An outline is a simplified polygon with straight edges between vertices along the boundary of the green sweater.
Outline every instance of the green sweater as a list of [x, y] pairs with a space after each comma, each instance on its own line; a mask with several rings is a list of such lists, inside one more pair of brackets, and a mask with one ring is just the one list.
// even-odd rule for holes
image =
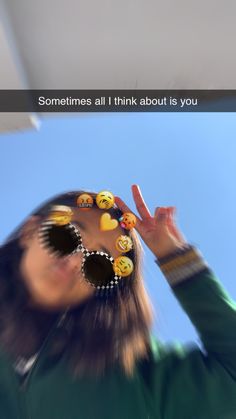
[[47, 360], [47, 349], [56, 333], [56, 326], [54, 326], [41, 351], [38, 358], [29, 375], [25, 386], [21, 386], [7, 353], [0, 349], [0, 419], [236, 419], [236, 303], [232, 300], [209, 267], [204, 262], [199, 253], [195, 255], [195, 259], [177, 256], [160, 267], [170, 285], [170, 288], [195, 327], [204, 346], [205, 354], [194, 344], [189, 346], [176, 343], [165, 345], [151, 335], [152, 354], [151, 359], [137, 362], [133, 378], [127, 378], [116, 364], [104, 377], [97, 379], [75, 379], [70, 375], [65, 356], [49, 364]]

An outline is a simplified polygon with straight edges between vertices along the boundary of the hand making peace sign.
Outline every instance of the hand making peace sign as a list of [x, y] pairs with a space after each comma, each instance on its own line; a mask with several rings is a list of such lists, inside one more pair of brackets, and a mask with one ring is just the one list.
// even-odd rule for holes
[[[173, 218], [175, 210], [175, 207], [157, 207], [153, 217], [151, 214], [142, 196], [140, 189], [138, 185], [132, 185], [132, 191], [134, 200], [140, 217], [135, 214], [136, 218], [137, 218], [136, 229], [146, 244], [158, 259], [159, 258], [163, 257], [183, 247], [187, 242], [185, 238], [178, 229]], [[118, 197], [116, 196], [115, 201], [117, 205], [123, 213], [128, 212], [132, 212], [126, 204]]]

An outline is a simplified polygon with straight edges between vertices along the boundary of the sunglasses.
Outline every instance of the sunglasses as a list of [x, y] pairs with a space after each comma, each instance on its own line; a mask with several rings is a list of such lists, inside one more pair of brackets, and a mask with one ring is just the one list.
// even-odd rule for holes
[[80, 252], [83, 254], [81, 271], [85, 280], [99, 291], [104, 290], [109, 290], [117, 286], [121, 277], [116, 274], [113, 269], [114, 260], [111, 255], [101, 251], [90, 251], [85, 247], [83, 245], [82, 238], [79, 229], [71, 223], [63, 225], [58, 225], [54, 220], [45, 220], [39, 227], [38, 235], [40, 244], [51, 256], [62, 257], [67, 257]]

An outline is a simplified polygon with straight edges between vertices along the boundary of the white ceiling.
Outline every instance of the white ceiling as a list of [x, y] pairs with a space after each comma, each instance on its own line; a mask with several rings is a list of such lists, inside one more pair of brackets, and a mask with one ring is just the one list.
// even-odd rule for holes
[[[236, 5], [235, 0], [163, 0], [103, 0], [97, 1], [85, 0], [1, 0], [0, 39], [0, 88], [63, 89], [236, 89], [236, 56], [235, 52], [236, 27], [235, 23]], [[0, 117], [0, 131], [4, 120], [3, 113]], [[30, 119], [30, 115], [22, 115], [23, 120]]]

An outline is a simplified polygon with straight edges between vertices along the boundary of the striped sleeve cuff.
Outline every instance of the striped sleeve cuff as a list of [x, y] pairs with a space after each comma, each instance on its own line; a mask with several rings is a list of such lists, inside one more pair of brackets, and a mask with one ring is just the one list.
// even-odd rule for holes
[[186, 280], [199, 273], [207, 268], [209, 269], [209, 265], [207, 263], [204, 259], [201, 253], [195, 246], [189, 244], [184, 246], [184, 248], [180, 249], [176, 253], [168, 255], [164, 258], [158, 259], [155, 261], [158, 265], [166, 278], [170, 286], [174, 286]]

